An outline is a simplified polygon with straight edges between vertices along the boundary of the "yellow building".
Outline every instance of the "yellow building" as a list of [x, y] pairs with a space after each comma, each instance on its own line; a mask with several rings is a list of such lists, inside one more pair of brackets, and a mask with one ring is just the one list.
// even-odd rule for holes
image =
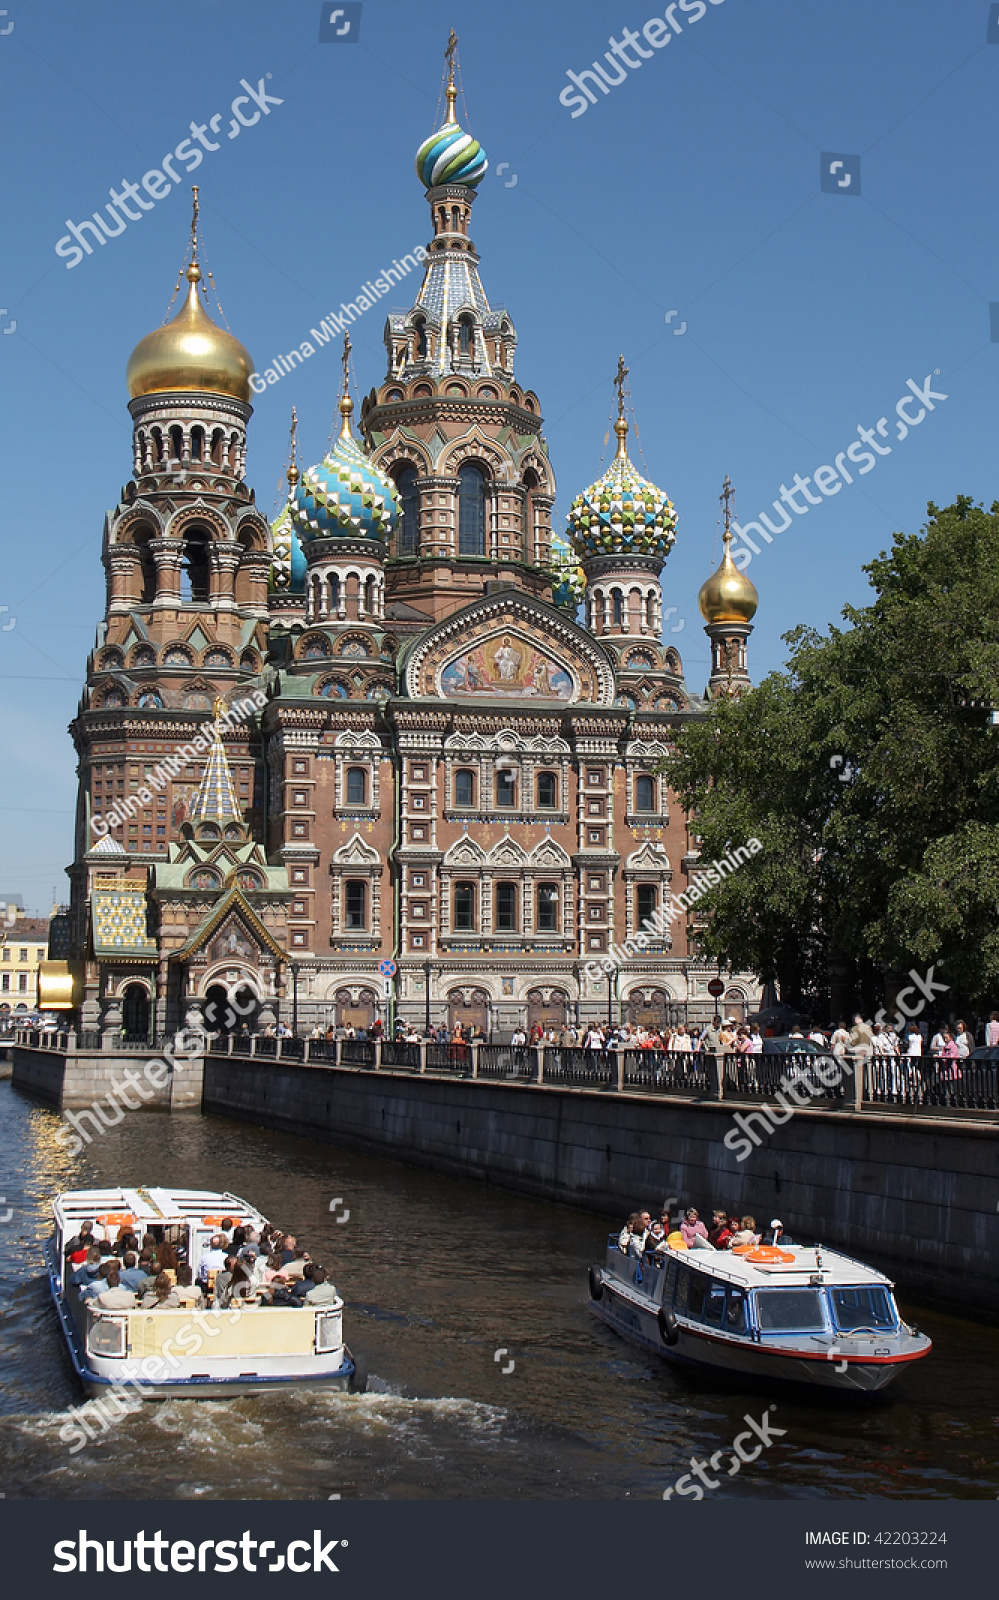
[[47, 958], [49, 930], [49, 919], [26, 916], [19, 906], [7, 903], [0, 928], [0, 1015], [34, 1010], [37, 1003], [38, 965]]

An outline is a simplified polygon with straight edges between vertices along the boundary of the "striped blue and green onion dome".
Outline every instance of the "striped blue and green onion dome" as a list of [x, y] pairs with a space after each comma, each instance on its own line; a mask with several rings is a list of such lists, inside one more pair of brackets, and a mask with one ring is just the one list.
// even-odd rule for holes
[[479, 144], [470, 134], [465, 133], [457, 122], [449, 121], [422, 143], [416, 155], [416, 172], [427, 189], [446, 184], [456, 184], [471, 188], [478, 184], [488, 167], [487, 157]]
[[569, 541], [564, 534], [553, 530], [551, 542], [551, 574], [553, 590], [552, 599], [555, 606], [568, 611], [574, 616], [585, 597], [586, 580], [577, 555]]
[[608, 471], [595, 483], [574, 498], [567, 516], [568, 536], [580, 561], [601, 555], [620, 554], [647, 555], [665, 559], [675, 540], [677, 514], [672, 503], [661, 490], [638, 472], [622, 448]]
[[338, 536], [387, 540], [394, 531], [400, 515], [398, 496], [392, 479], [379, 472], [355, 440], [348, 435], [341, 435], [321, 463], [304, 471], [289, 500], [294, 530], [305, 545], [315, 539]]

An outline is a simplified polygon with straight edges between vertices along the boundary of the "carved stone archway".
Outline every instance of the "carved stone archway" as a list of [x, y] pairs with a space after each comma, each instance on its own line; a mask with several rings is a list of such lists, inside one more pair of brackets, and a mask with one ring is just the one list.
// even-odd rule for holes
[[531, 988], [527, 996], [527, 1025], [528, 1033], [537, 1023], [545, 1032], [549, 1029], [561, 1030], [565, 1025], [567, 1010], [567, 997], [561, 989], [546, 987]]
[[457, 1023], [461, 1024], [463, 1034], [467, 1037], [473, 1031], [480, 1030], [484, 1035], [488, 1035], [489, 1027], [488, 994], [483, 989], [472, 986], [464, 986], [451, 989], [448, 994], [448, 1019], [449, 1027], [452, 1031]]
[[365, 986], [352, 985], [343, 987], [337, 990], [335, 998], [337, 1025], [341, 1027], [352, 1026], [357, 1030], [370, 1030], [377, 1018], [377, 1004], [374, 990]]
[[659, 1032], [675, 1019], [673, 1013], [672, 996], [661, 987], [646, 986], [631, 990], [624, 1008], [626, 1021], [634, 1027], [641, 1027]]

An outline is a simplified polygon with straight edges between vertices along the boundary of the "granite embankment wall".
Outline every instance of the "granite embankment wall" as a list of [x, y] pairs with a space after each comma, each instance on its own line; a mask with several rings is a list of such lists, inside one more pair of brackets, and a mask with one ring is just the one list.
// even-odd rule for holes
[[673, 1195], [706, 1211], [715, 1204], [753, 1213], [761, 1224], [781, 1215], [790, 1235], [835, 1245], [891, 1272], [903, 1295], [999, 1314], [999, 1127], [981, 1123], [872, 1112], [802, 1110], [740, 1164], [722, 1142], [735, 1112], [752, 1108], [624, 1093], [452, 1079], [208, 1055], [205, 1062], [204, 1110], [519, 1190], [529, 1194], [619, 1215]]
[[[166, 1059], [150, 1047], [145, 1053], [107, 1052], [17, 1045], [13, 1046], [13, 1085], [52, 1106], [74, 1114], [91, 1138], [101, 1131], [99, 1114], [90, 1110], [95, 1104], [106, 1109], [110, 1120], [120, 1121], [115, 1106], [118, 1100], [148, 1109], [199, 1111], [201, 1106], [203, 1057]], [[163, 1062], [150, 1076], [151, 1063]]]

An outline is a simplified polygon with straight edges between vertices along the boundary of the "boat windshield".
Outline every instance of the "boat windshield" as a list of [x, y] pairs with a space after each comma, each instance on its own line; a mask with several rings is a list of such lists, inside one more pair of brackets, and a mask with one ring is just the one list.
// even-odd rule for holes
[[863, 1328], [882, 1329], [894, 1329], [896, 1322], [895, 1310], [887, 1290], [879, 1285], [866, 1285], [847, 1288], [832, 1288], [830, 1292], [835, 1324], [838, 1331], [850, 1331]]
[[802, 1288], [785, 1288], [757, 1291], [757, 1311], [761, 1332], [798, 1332], [823, 1331], [826, 1325], [824, 1316], [823, 1297], [819, 1290]]

